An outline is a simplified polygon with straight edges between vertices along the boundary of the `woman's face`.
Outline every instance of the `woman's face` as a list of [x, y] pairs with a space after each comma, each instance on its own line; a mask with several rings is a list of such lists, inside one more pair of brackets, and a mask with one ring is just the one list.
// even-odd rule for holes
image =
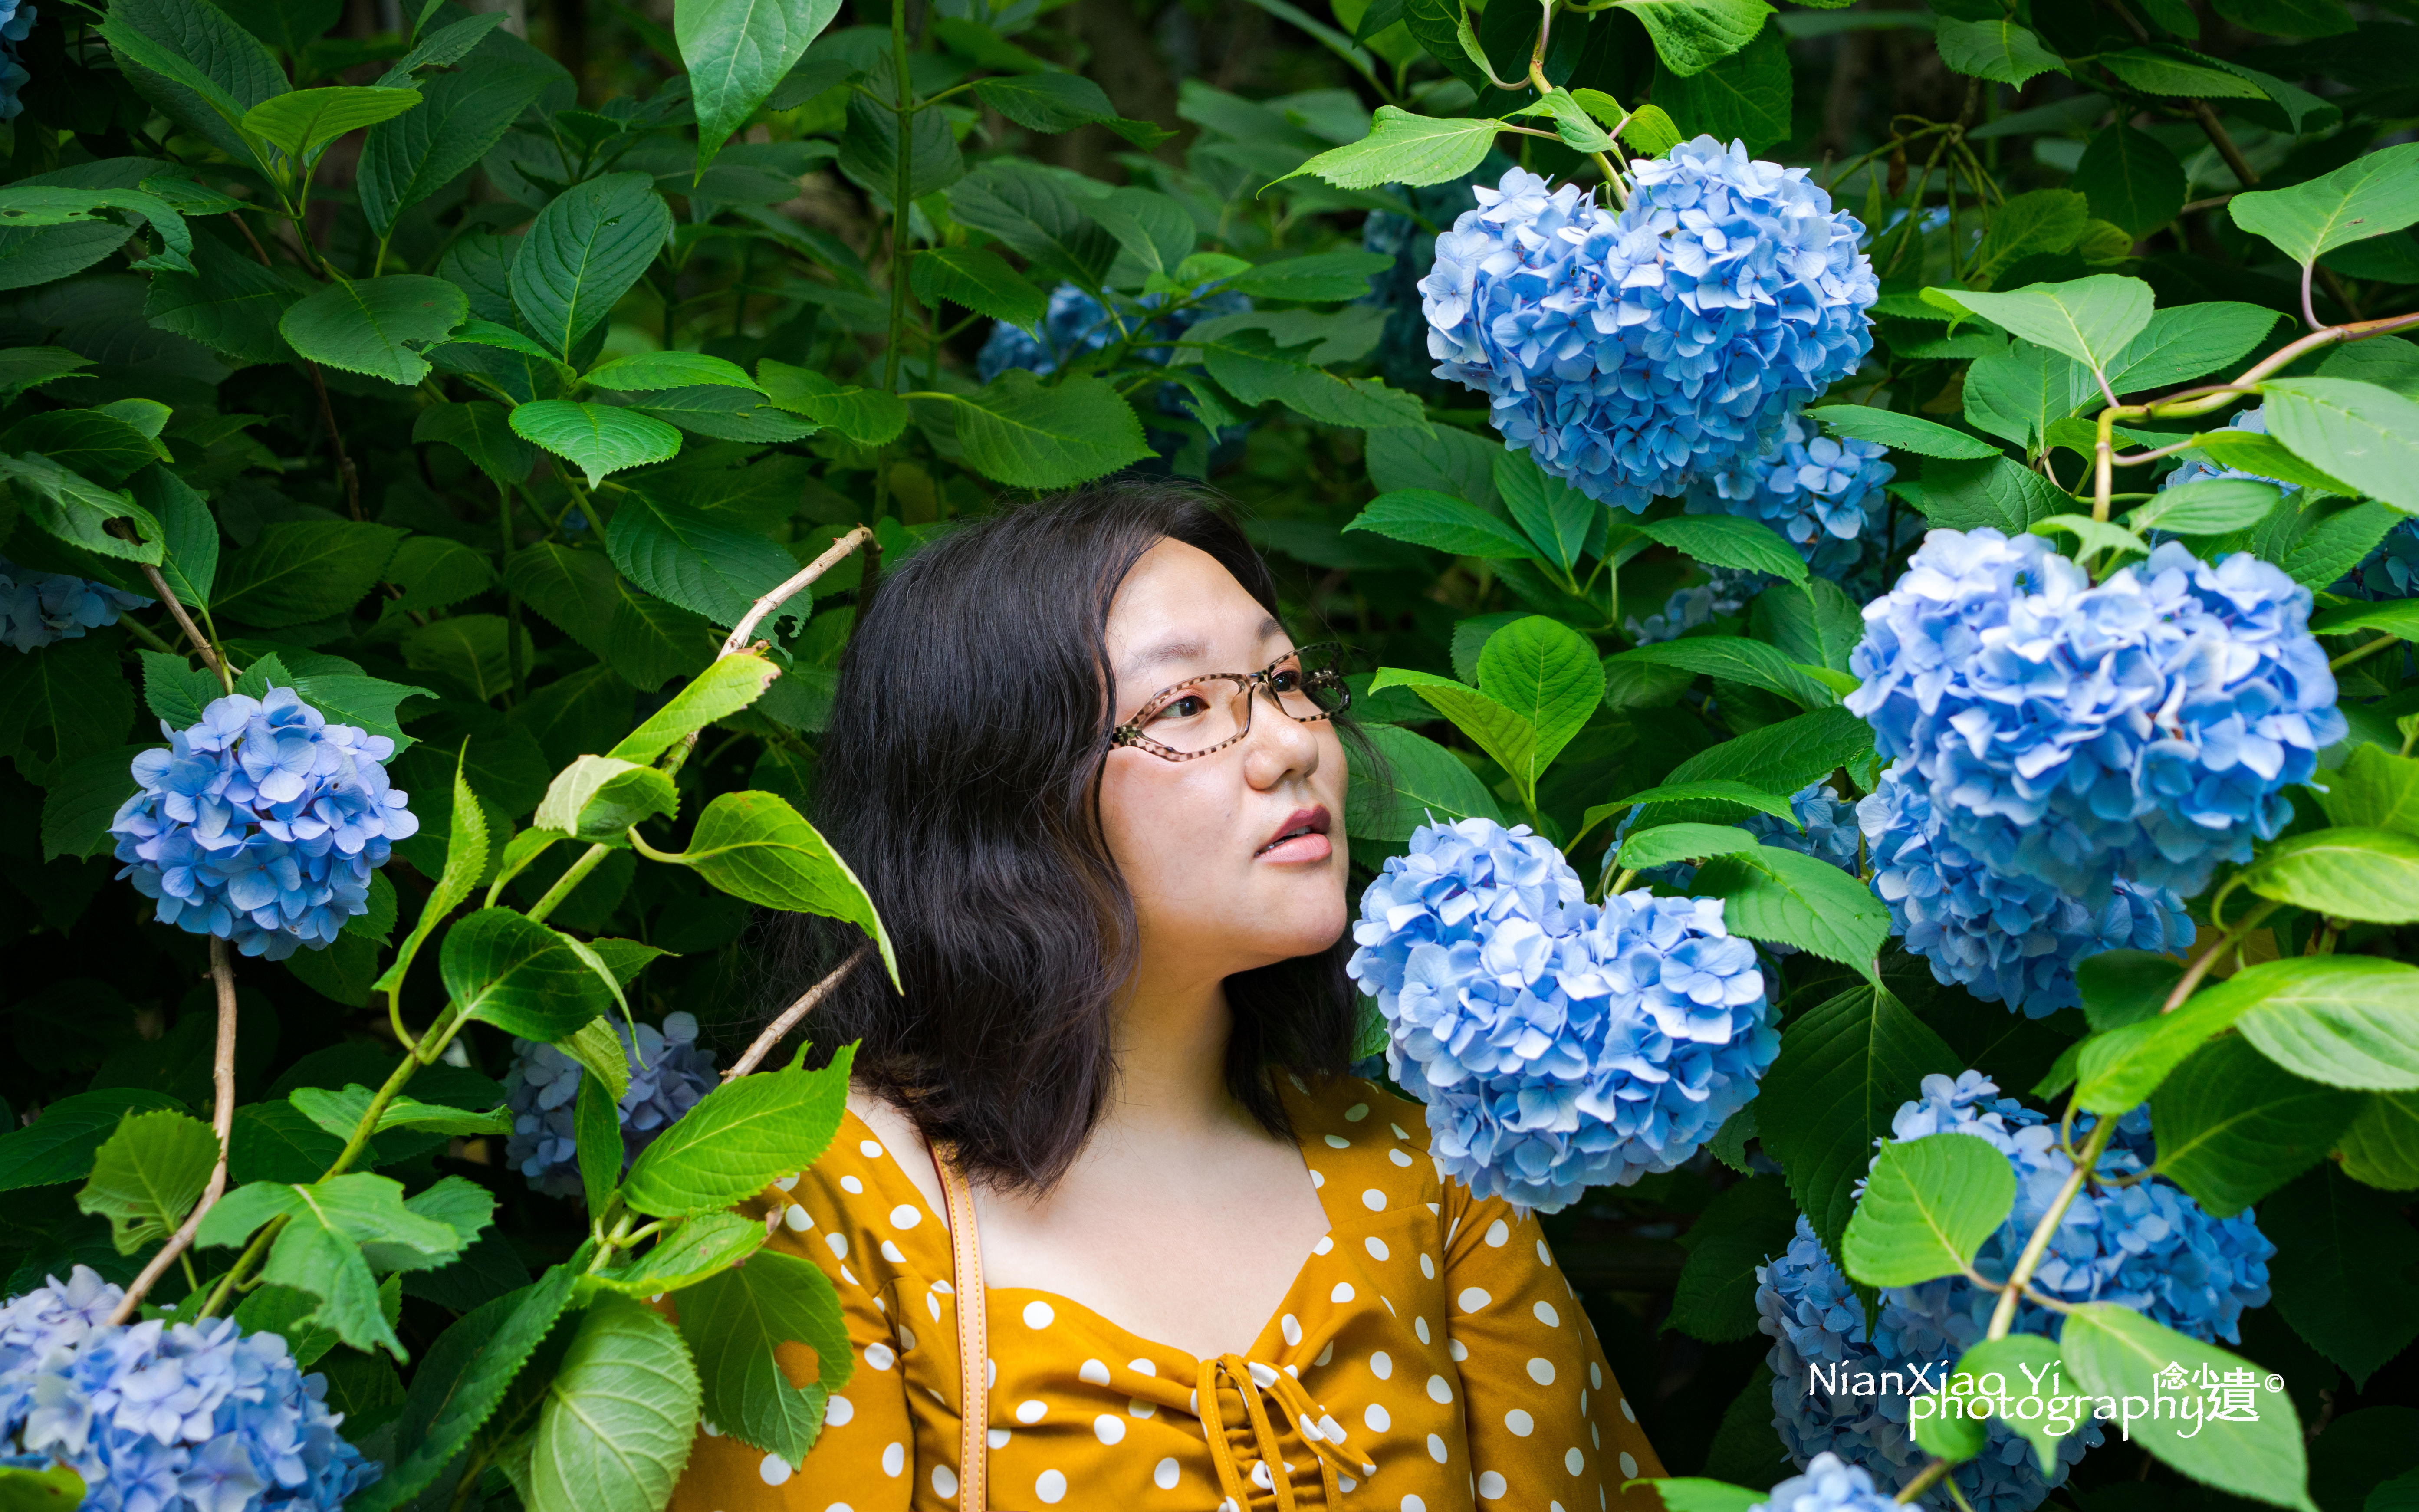
[[[1101, 811], [1109, 848], [1133, 898], [1144, 949], [1157, 964], [1179, 961], [1217, 977], [1326, 949], [1346, 927], [1345, 759], [1333, 722], [1297, 722], [1256, 691], [1249, 733], [1224, 749], [1179, 763], [1131, 746], [1109, 751], [1102, 782]], [[1160, 691], [1207, 673], [1254, 673], [1295, 648], [1281, 626], [1216, 560], [1194, 546], [1164, 539], [1142, 557], [1118, 589], [1106, 627], [1116, 723], [1131, 722]], [[1201, 684], [1205, 697], [1224, 702], [1233, 694], [1231, 683]], [[1202, 704], [1172, 707], [1176, 724]]]

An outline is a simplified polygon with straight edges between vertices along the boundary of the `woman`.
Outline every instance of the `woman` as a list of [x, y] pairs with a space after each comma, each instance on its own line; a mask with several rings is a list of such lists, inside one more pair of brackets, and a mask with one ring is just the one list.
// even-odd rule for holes
[[[1271, 578], [1237, 529], [1180, 487], [1117, 483], [964, 525], [888, 574], [849, 644], [819, 776], [818, 823], [871, 889], [897, 948], [904, 997], [873, 970], [853, 972], [810, 1022], [821, 1045], [859, 1041], [851, 1112], [830, 1151], [757, 1210], [781, 1218], [773, 1243], [821, 1265], [839, 1289], [856, 1362], [812, 1451], [795, 1467], [708, 1427], [696, 1445], [675, 1512], [955, 1506], [962, 1438], [953, 1262], [932, 1144], [970, 1178], [987, 1296], [989, 1499], [994, 1507], [1379, 1507], [1416, 1512], [1491, 1506], [1600, 1512], [1658, 1466], [1534, 1220], [1438, 1177], [1420, 1108], [1345, 1072], [1357, 1017], [1348, 983], [1343, 687], [1325, 653], [1296, 648], [1279, 623]], [[810, 970], [858, 943], [822, 933]], [[783, 1346], [793, 1379], [812, 1380], [811, 1353]]]

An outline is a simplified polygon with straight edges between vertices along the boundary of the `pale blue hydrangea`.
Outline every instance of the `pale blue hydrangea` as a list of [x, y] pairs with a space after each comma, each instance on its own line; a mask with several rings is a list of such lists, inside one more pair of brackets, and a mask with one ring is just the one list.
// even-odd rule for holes
[[1706, 581], [1673, 592], [1660, 610], [1641, 620], [1629, 617], [1625, 627], [1635, 644], [1643, 645], [1678, 639], [1688, 631], [1718, 618], [1741, 614], [1754, 596], [1776, 579], [1751, 569], [1708, 568]]
[[1767, 435], [1756, 455], [1703, 473], [1688, 491], [1686, 507], [1690, 514], [1726, 513], [1768, 523], [1810, 558], [1827, 542], [1855, 542], [1878, 516], [1883, 487], [1896, 475], [1884, 446], [1873, 442], [1823, 435], [1816, 424], [1793, 409]]
[[[1996, 1297], [1961, 1276], [1883, 1289], [1879, 1320], [1869, 1335], [1863, 1312], [1848, 1284], [1803, 1218], [1786, 1252], [1758, 1271], [1760, 1328], [1773, 1339], [1775, 1426], [1794, 1461], [1803, 1469], [1826, 1452], [1865, 1468], [1889, 1490], [1903, 1487], [1929, 1459], [1908, 1436], [1906, 1395], [1882, 1392], [1857, 1377], [1896, 1370], [1903, 1383], [1918, 1369], [1935, 1386], [1958, 1356], [1984, 1335]], [[2065, 1303], [2112, 1301], [2203, 1341], [2238, 1342], [2240, 1313], [2269, 1299], [2267, 1262], [2275, 1252], [2248, 1213], [2216, 1220], [2164, 1178], [2120, 1188], [2088, 1186], [2069, 1207], [2033, 1279], [2034, 1288]], [[1975, 1071], [1954, 1077], [1932, 1074], [1893, 1119], [1891, 1138], [1901, 1142], [1951, 1130], [1984, 1138], [2009, 1159], [2018, 1178], [2018, 1196], [2009, 1220], [1984, 1242], [1974, 1263], [1979, 1274], [2003, 1277], [2073, 1168], [2056, 1148], [2057, 1129]], [[2084, 1425], [2060, 1443], [2058, 1470], [2045, 1479], [2029, 1447], [1995, 1420], [1983, 1454], [1954, 1472], [1959, 1487], [1979, 1512], [2029, 1512], [2102, 1436], [2096, 1424]], [[2137, 1175], [2155, 1158], [2147, 1108], [2125, 1115], [2097, 1171], [2109, 1180]], [[2015, 1331], [2057, 1336], [2058, 1315], [2027, 1302], [2018, 1308]], [[1934, 1491], [1925, 1504], [1946, 1509], [1949, 1499]], [[2078, 1118], [2078, 1143], [2092, 1123]]]
[[281, 1335], [243, 1332], [232, 1319], [108, 1324], [124, 1291], [80, 1265], [64, 1284], [55, 1279], [0, 1306], [0, 1466], [37, 1469], [62, 1462], [84, 1478], [87, 1490], [79, 1512], [335, 1512], [350, 1495], [381, 1473], [336, 1431], [344, 1419], [324, 1405], [325, 1376], [301, 1374]]
[[[31, 652], [57, 640], [82, 639], [87, 630], [116, 624], [122, 612], [149, 606], [154, 600], [76, 577], [33, 570], [0, 556], [0, 641], [21, 652]], [[0, 99], [6, 99], [5, 71], [0, 71]], [[15, 113], [0, 106], [0, 120]]]
[[328, 720], [290, 688], [270, 688], [260, 700], [239, 694], [214, 700], [188, 731], [161, 724], [171, 745], [144, 751], [131, 764], [139, 790], [119, 808], [110, 825], [124, 877], [155, 902], [158, 920], [234, 942], [244, 955], [281, 961], [300, 947], [326, 949], [349, 918], [366, 912], [371, 872], [388, 860], [391, 845], [418, 832], [405, 792], [390, 787], [384, 763], [393, 755], [393, 740]]
[[1512, 160], [1493, 148], [1471, 173], [1446, 183], [1394, 188], [1410, 206], [1413, 215], [1374, 210], [1363, 221], [1362, 250], [1393, 258], [1393, 267], [1370, 278], [1370, 292], [1355, 302], [1384, 308], [1387, 315], [1375, 355], [1378, 370], [1391, 387], [1413, 393], [1447, 392], [1438, 383], [1427, 349], [1427, 329], [1418, 285], [1435, 261], [1436, 226], [1450, 226], [1458, 215], [1473, 208], [1473, 184], [1498, 180]]
[[1797, 169], [1751, 160], [1743, 146], [1703, 137], [1635, 164], [1629, 205], [1616, 215], [1570, 184], [1554, 191], [1538, 176], [1514, 168], [1438, 241], [1435, 269], [1421, 284], [1438, 375], [1488, 394], [1492, 421], [1512, 449], [1528, 449], [1541, 468], [1603, 502], [1640, 512], [1656, 496], [1679, 496], [1696, 478], [1751, 458], [1784, 415], [1856, 369], [1872, 346], [1868, 314], [1879, 291], [1870, 262], [1857, 248], [1862, 226]]
[[1349, 974], [1377, 1002], [1389, 1028], [1388, 1067], [1395, 1082], [1429, 1104], [1434, 1153], [1447, 1174], [1524, 1208], [1556, 1211], [1590, 1185], [1623, 1183], [1679, 1165], [1749, 1099], [1779, 1049], [1774, 1018], [1751, 943], [1727, 933], [1720, 901], [1657, 898], [1641, 888], [1592, 906], [1561, 853], [1527, 830], [1476, 818], [1421, 827], [1364, 894]]
[[2211, 565], [2172, 542], [2097, 585], [2041, 537], [1934, 530], [1891, 593], [1865, 607], [1866, 635], [1851, 657], [1860, 687], [1844, 702], [1872, 725], [1880, 753], [1906, 765], [1902, 780], [1920, 782], [1943, 834], [1998, 874], [2034, 876], [2084, 895], [2119, 877], [2194, 895], [2220, 862], [2248, 860], [2254, 840], [2274, 839], [2293, 813], [2285, 790], [2312, 777], [2316, 753], [2346, 733], [2325, 653], [2306, 629], [2312, 595], [2274, 566], [2242, 552]]
[[1768, 1501], [1750, 1508], [1749, 1512], [1896, 1512], [1896, 1504], [1888, 1495], [1877, 1490], [1867, 1472], [1828, 1454], [1818, 1455], [1805, 1466], [1805, 1473], [1774, 1486]]
[[[506, 1159], [537, 1190], [555, 1196], [577, 1197], [583, 1192], [577, 1161], [576, 1105], [584, 1069], [578, 1061], [547, 1042], [515, 1040], [515, 1057], [502, 1084], [515, 1124], [507, 1141]], [[630, 1026], [617, 1021], [612, 1026], [622, 1041], [630, 1082], [617, 1107], [624, 1143], [624, 1168], [717, 1085], [715, 1052], [698, 1046], [699, 1025], [693, 1014], [678, 1011], [667, 1014], [661, 1028], [640, 1023], [634, 1041]]]
[[2190, 947], [2196, 933], [2182, 899], [2171, 889], [2149, 887], [2122, 878], [2087, 897], [2066, 892], [2037, 877], [1998, 875], [1941, 833], [1920, 784], [1908, 784], [1896, 765], [1883, 774], [1877, 789], [1856, 806], [1855, 818], [1871, 845], [1873, 890], [1890, 909], [1893, 934], [1904, 937], [1908, 950], [1928, 960], [1936, 980], [2038, 1019], [2081, 1003], [2073, 969], [2080, 959], [2119, 948], [2174, 954]]
[[38, 17], [37, 8], [21, 0], [0, 0], [0, 120], [13, 119], [23, 112], [22, 89], [32, 77], [21, 61], [20, 45], [27, 40]]

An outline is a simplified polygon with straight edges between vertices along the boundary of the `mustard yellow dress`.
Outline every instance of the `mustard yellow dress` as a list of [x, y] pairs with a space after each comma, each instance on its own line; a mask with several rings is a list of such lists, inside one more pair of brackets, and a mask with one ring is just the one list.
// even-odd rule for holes
[[[1034, 1288], [988, 1291], [990, 1499], [993, 1508], [1193, 1509], [1382, 1508], [1386, 1511], [1661, 1512], [1651, 1491], [1622, 1492], [1625, 1480], [1664, 1473], [1535, 1220], [1439, 1175], [1421, 1107], [1354, 1077], [1312, 1088], [1287, 1077], [1285, 1104], [1331, 1226], [1247, 1353], [1203, 1360], [1128, 1332], [1071, 1300]], [[779, 1214], [774, 1246], [812, 1258], [836, 1283], [857, 1359], [815, 1445], [796, 1466], [703, 1426], [670, 1512], [865, 1512], [956, 1506], [960, 1397], [950, 1243], [943, 1221], [897, 1163], [922, 1153], [891, 1150], [852, 1114], [830, 1150], [809, 1170], [759, 1198], [758, 1212]], [[787, 1344], [780, 1358], [794, 1381], [815, 1380], [811, 1351]]]

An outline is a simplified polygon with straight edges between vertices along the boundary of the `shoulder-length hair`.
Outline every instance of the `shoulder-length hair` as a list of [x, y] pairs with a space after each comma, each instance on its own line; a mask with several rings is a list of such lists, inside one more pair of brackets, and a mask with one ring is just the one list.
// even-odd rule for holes
[[[928, 1139], [952, 1146], [967, 1176], [1008, 1189], [1046, 1190], [1067, 1170], [1098, 1121], [1116, 1075], [1112, 1016], [1138, 951], [1133, 903], [1100, 825], [1099, 788], [1113, 722], [1105, 628], [1115, 594], [1138, 559], [1162, 538], [1185, 542], [1213, 556], [1272, 616], [1278, 609], [1270, 572], [1237, 526], [1182, 485], [1118, 480], [973, 520], [931, 542], [883, 578], [859, 616], [842, 660], [816, 779], [814, 822], [866, 885], [895, 946], [903, 993], [871, 961], [846, 975], [808, 1022], [819, 1050], [858, 1041], [855, 1075], [911, 1117]], [[1336, 1073], [1348, 1062], [1358, 1018], [1345, 966], [1349, 932], [1325, 951], [1235, 975], [1225, 982], [1233, 1023], [1225, 1069], [1228, 1089], [1272, 1134], [1287, 1130], [1269, 1072]], [[793, 992], [863, 943], [853, 927], [798, 916], [785, 955]]]

